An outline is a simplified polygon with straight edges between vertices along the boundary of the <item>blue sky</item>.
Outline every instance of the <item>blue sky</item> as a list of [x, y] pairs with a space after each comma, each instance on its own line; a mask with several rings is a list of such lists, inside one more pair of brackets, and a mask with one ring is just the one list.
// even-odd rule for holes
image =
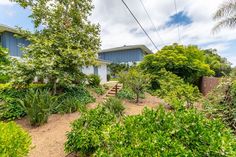
[[[152, 25], [140, 3], [140, 0], [126, 0], [127, 3], [140, 22], [159, 48], [160, 49], [165, 45], [175, 43], [197, 45], [202, 48], [216, 48], [221, 56], [225, 57], [236, 66], [236, 57], [235, 53], [236, 47], [236, 29], [224, 29], [216, 34], [213, 34], [211, 31], [215, 23], [212, 19], [212, 16], [215, 11], [224, 0], [177, 0], [177, 15], [174, 6], [174, 0], [156, 1], [158, 0], [142, 0], [152, 19], [155, 27]], [[132, 44], [144, 44], [156, 53], [156, 50], [147, 38], [129, 13], [120, 0], [93, 0], [95, 8], [91, 17], [90, 20], [95, 23], [99, 23], [101, 27], [101, 31], [102, 49]], [[15, 25], [29, 30], [33, 30], [33, 26], [30, 19], [28, 17], [30, 14], [30, 10], [23, 9], [16, 4], [9, 2], [9, 0], [0, 0], [0, 23], [14, 27]], [[179, 41], [178, 30], [179, 29], [180, 39]], [[159, 30], [156, 32], [155, 26]]]

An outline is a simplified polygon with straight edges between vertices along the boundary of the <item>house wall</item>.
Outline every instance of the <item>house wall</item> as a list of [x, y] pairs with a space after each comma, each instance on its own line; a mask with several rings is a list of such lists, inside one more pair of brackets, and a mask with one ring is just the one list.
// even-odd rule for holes
[[106, 64], [102, 64], [102, 65], [98, 67], [98, 75], [100, 76], [101, 80], [101, 82], [102, 84], [107, 82], [107, 65]]
[[1, 43], [2, 47], [7, 48], [9, 51], [11, 56], [17, 57], [21, 57], [22, 55], [22, 51], [20, 49], [21, 46], [27, 46], [29, 45], [29, 41], [25, 40], [27, 39], [21, 38], [16, 38], [14, 35], [14, 33], [8, 32], [3, 32], [1, 35]]
[[125, 50], [119, 51], [107, 52], [99, 53], [98, 56], [99, 54], [99, 59], [110, 61], [114, 63], [127, 63], [138, 62], [143, 60], [144, 55], [141, 49], [133, 49], [131, 50]]
[[96, 73], [95, 68], [94, 66], [90, 66], [84, 67], [82, 68], [82, 72], [87, 75], [94, 74], [98, 75], [100, 77], [102, 85], [103, 84], [107, 82], [107, 65], [105, 64], [101, 64], [101, 65], [97, 67], [97, 71]]

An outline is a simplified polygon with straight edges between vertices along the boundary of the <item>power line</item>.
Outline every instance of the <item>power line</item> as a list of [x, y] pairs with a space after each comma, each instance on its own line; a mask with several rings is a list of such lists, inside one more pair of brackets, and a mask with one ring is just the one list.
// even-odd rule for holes
[[155, 31], [157, 35], [164, 46], [164, 43], [158, 31], [158, 30], [150, 16], [150, 15], [147, 10], [142, 0], [140, 0], [141, 4], [145, 11], [148, 17], [152, 24], [155, 29]]
[[128, 6], [124, 1], [125, 0], [121, 0], [128, 10], [135, 20], [139, 25], [149, 39], [153, 45], [158, 51], [159, 49], [158, 48], [151, 38], [145, 30], [141, 24], [132, 12]]
[[[180, 34], [180, 30], [179, 23], [178, 24], [178, 34], [179, 42], [181, 42]], [[174, 3], [176, 15], [177, 15], [178, 11], [177, 12], [177, 7], [176, 0], [174, 0]]]

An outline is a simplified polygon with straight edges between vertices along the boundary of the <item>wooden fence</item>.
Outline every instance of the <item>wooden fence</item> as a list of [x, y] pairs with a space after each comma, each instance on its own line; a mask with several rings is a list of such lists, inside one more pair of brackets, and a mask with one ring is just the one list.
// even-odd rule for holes
[[214, 77], [204, 77], [206, 76], [202, 77], [200, 85], [200, 89], [201, 93], [205, 96], [217, 86], [220, 82], [220, 78]]

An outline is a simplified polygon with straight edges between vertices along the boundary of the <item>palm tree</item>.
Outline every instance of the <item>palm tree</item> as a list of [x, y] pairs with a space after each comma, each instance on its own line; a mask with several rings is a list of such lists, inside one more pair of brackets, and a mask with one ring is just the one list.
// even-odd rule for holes
[[215, 25], [214, 29], [213, 27], [213, 32], [215, 32], [219, 30], [224, 27], [227, 27], [232, 28], [236, 27], [236, 0], [228, 0], [228, 1], [223, 3], [214, 15], [213, 18], [214, 20], [218, 21], [217, 25]]

